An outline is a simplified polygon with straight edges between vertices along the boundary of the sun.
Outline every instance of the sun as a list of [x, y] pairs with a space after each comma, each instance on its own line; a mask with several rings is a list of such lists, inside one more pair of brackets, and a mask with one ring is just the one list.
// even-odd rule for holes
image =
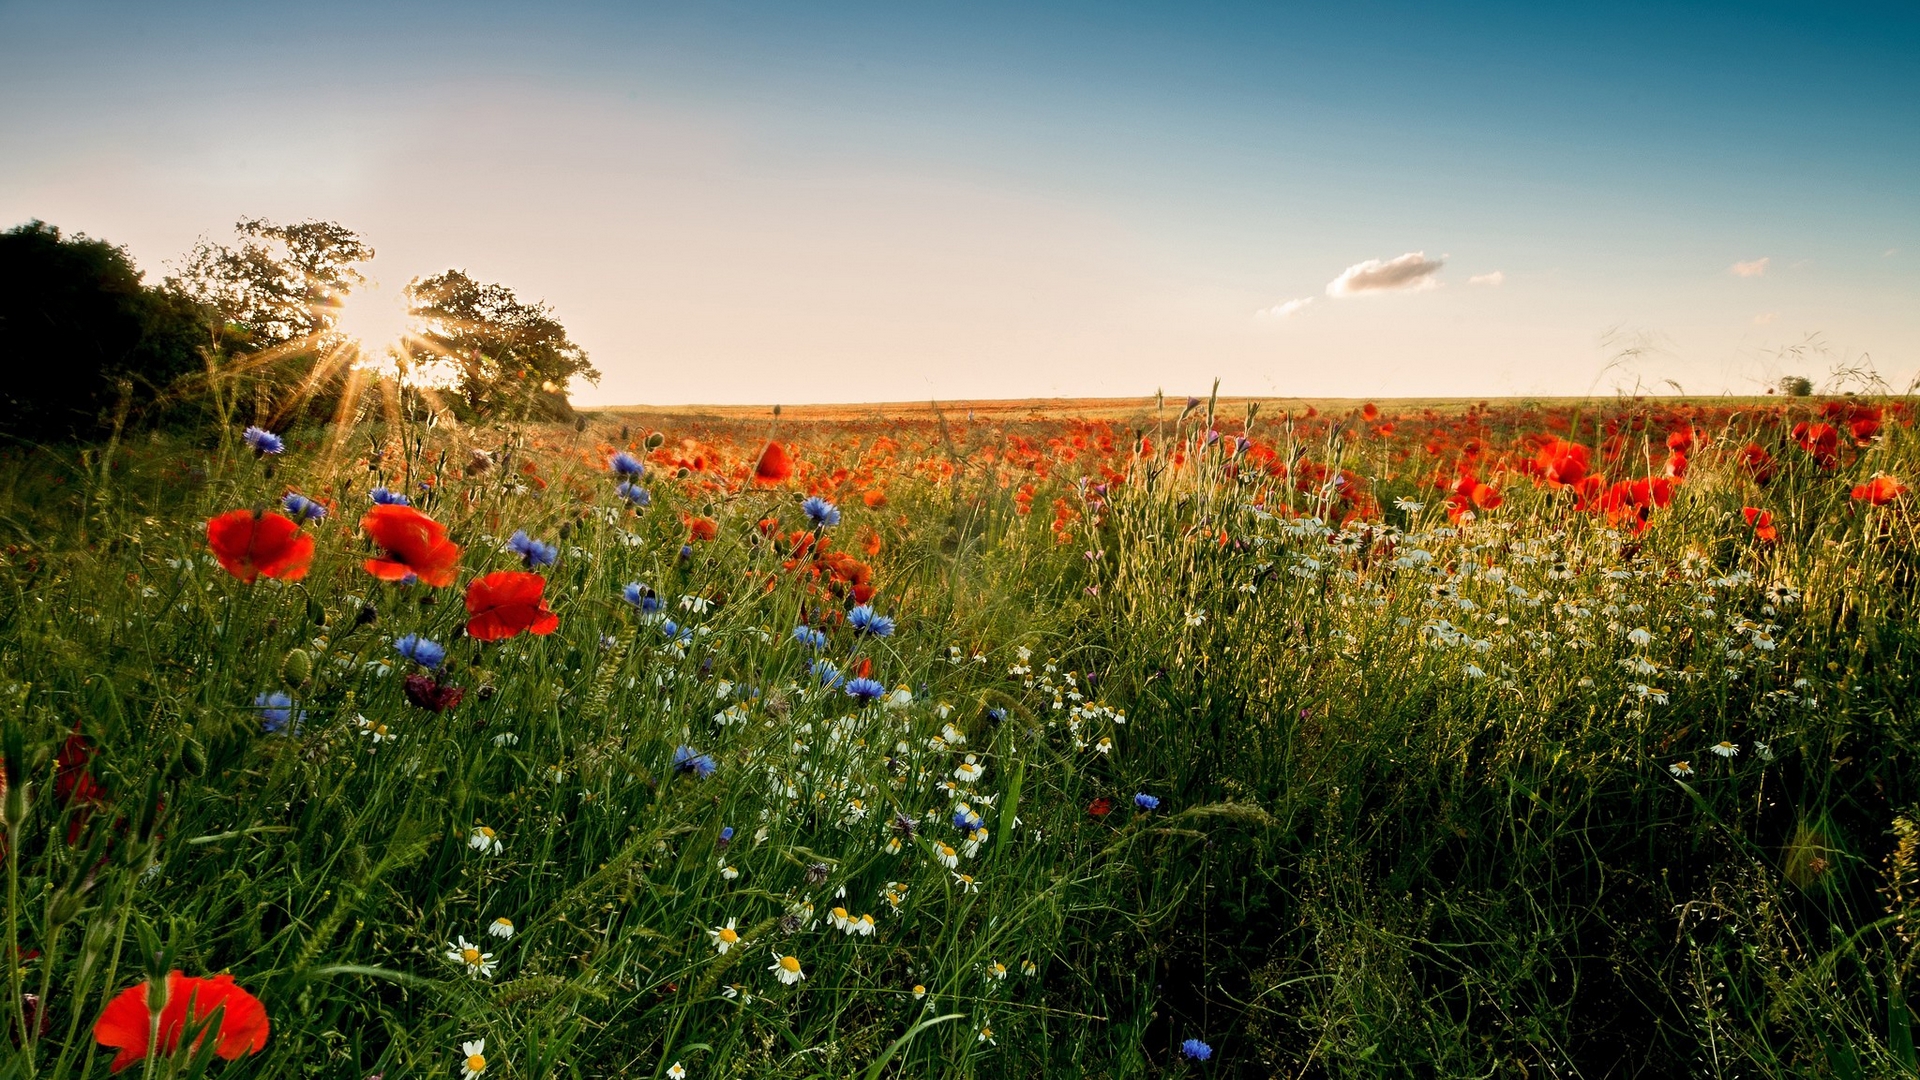
[[376, 281], [370, 279], [346, 297], [335, 318], [335, 329], [358, 354], [355, 367], [391, 372], [407, 338], [415, 334], [417, 329], [403, 291], [385, 289]]

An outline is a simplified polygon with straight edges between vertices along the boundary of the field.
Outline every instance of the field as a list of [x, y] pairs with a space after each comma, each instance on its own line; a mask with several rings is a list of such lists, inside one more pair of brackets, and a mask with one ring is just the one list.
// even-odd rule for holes
[[[447, 422], [125, 436], [87, 450], [8, 449], [0, 474], [0, 718], [5, 720], [5, 1076], [411, 1077], [1866, 1076], [1919, 1075], [1906, 990], [1920, 940], [1920, 763], [1916, 763], [1917, 444], [1908, 400], [1845, 398], [1458, 402], [1144, 401], [596, 411], [575, 425], [464, 427]], [[146, 978], [175, 988], [151, 1027], [138, 994]]]

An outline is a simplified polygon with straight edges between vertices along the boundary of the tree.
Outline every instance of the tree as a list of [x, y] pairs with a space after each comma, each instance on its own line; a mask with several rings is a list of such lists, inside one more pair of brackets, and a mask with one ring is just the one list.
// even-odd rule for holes
[[410, 310], [422, 329], [417, 340], [409, 345], [409, 361], [416, 364], [449, 364], [458, 372], [455, 388], [468, 415], [563, 418], [572, 414], [565, 398], [571, 378], [579, 377], [595, 382], [599, 377], [583, 349], [571, 341], [547, 304], [522, 302], [504, 285], [479, 283], [462, 270], [450, 270], [409, 284]]
[[34, 220], [0, 234], [0, 429], [31, 440], [86, 438], [101, 434], [122, 406], [153, 413], [178, 381], [203, 369], [202, 347], [207, 340], [204, 310], [188, 296], [143, 286], [141, 274], [124, 248], [80, 234], [64, 237], [58, 228]]

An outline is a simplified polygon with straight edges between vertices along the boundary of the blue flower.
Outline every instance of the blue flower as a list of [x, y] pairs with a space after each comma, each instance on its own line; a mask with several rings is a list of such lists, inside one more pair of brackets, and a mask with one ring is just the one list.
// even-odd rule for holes
[[964, 833], [971, 833], [984, 827], [984, 821], [979, 816], [956, 811], [952, 818], [954, 828]]
[[1133, 799], [1135, 806], [1144, 811], [1154, 811], [1160, 805], [1160, 801], [1157, 797], [1143, 793], [1137, 793]]
[[324, 519], [328, 512], [326, 507], [296, 492], [287, 494], [283, 499], [282, 504], [287, 513], [297, 521], [318, 520]]
[[622, 593], [624, 599], [644, 612], [650, 614], [659, 610], [662, 605], [652, 589], [642, 584], [635, 582], [626, 584]]
[[795, 641], [802, 645], [815, 649], [824, 648], [828, 642], [826, 635], [822, 632], [814, 628], [802, 625], [794, 628], [792, 636]]
[[886, 637], [892, 635], [896, 624], [892, 618], [876, 614], [872, 607], [867, 605], [859, 605], [852, 609], [848, 616], [848, 623], [856, 632], [868, 634], [879, 637]]
[[1181, 1051], [1186, 1057], [1198, 1061], [1207, 1061], [1212, 1055], [1213, 1051], [1209, 1044], [1197, 1038], [1187, 1038], [1181, 1045]]
[[380, 505], [410, 505], [410, 500], [406, 495], [392, 491], [384, 486], [373, 488], [369, 495], [373, 503]]
[[676, 748], [673, 760], [674, 769], [681, 773], [692, 773], [703, 779], [710, 777], [717, 770], [717, 764], [711, 756], [699, 753], [689, 746], [681, 745]]
[[263, 730], [268, 733], [278, 733], [287, 730], [291, 724], [296, 727], [307, 715], [302, 709], [296, 716], [292, 707], [292, 700], [287, 693], [277, 692], [257, 694], [253, 707], [260, 713]]
[[732, 826], [726, 826], [720, 831], [717, 842], [718, 846], [724, 848], [730, 843], [735, 831]]
[[691, 644], [693, 637], [693, 631], [691, 627], [682, 628], [669, 619], [661, 623], [661, 629], [665, 637], [675, 644], [683, 646]]
[[557, 559], [558, 552], [557, 547], [533, 539], [523, 530], [518, 530], [510, 538], [508, 544], [510, 549], [521, 555], [526, 566], [530, 569], [536, 566], [552, 565]]
[[257, 426], [250, 426], [243, 432], [243, 440], [258, 455], [277, 455], [283, 453], [285, 448], [284, 442], [278, 435]]
[[643, 476], [645, 471], [643, 463], [628, 453], [623, 451], [616, 454], [610, 461], [609, 466], [616, 475], [637, 478]]
[[428, 670], [437, 669], [445, 661], [446, 649], [438, 643], [415, 634], [408, 634], [397, 639], [394, 643], [395, 651], [405, 658], [412, 660]]
[[862, 677], [851, 680], [845, 686], [845, 692], [863, 703], [871, 702], [886, 693], [886, 687], [877, 680]]
[[680, 560], [686, 560], [691, 558], [693, 554], [693, 550], [690, 544], [683, 544], [679, 553]]
[[845, 680], [844, 675], [832, 664], [824, 660], [815, 660], [809, 666], [809, 671], [817, 677], [823, 686], [833, 688], [842, 686]]
[[1004, 721], [1007, 715], [1005, 709], [996, 707], [991, 707], [986, 710], [986, 716], [990, 723], [998, 724]]
[[651, 501], [650, 493], [644, 486], [633, 482], [624, 481], [616, 486], [616, 493], [621, 497], [636, 507], [645, 507], [650, 505]]
[[818, 527], [824, 528], [838, 525], [841, 520], [841, 513], [834, 504], [818, 496], [811, 496], [804, 501], [801, 510]]

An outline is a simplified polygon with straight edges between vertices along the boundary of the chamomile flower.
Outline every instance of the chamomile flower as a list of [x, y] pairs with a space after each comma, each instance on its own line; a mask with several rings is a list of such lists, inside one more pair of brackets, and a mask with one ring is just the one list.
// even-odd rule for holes
[[1007, 966], [1003, 963], [995, 960], [986, 971], [989, 978], [995, 981], [1004, 981], [1009, 973]]
[[470, 847], [482, 854], [499, 854], [505, 849], [495, 830], [485, 825], [475, 825], [470, 834], [468, 842]]
[[485, 1039], [462, 1042], [461, 1047], [462, 1060], [461, 1065], [461, 1080], [480, 1080], [489, 1065], [484, 1055], [485, 1047]]
[[952, 875], [955, 884], [959, 886], [963, 893], [977, 893], [979, 889], [979, 882], [971, 875], [955, 871]]
[[671, 1080], [686, 1080], [687, 1071], [678, 1060], [666, 1071], [666, 1076]]
[[976, 1030], [976, 1042], [992, 1045], [997, 1045], [993, 1030], [984, 1020]]
[[510, 939], [516, 931], [515, 924], [509, 919], [505, 917], [499, 917], [489, 924], [487, 933], [503, 940]]
[[927, 988], [921, 984], [915, 984], [912, 988], [912, 994], [915, 1000], [921, 1000], [925, 998], [928, 992]]
[[837, 906], [829, 910], [828, 923], [836, 929], [848, 931], [852, 920], [844, 907]]
[[1033, 961], [1029, 959], [1022, 961], [1020, 970], [1023, 977], [1033, 977], [1037, 975], [1039, 970], [1037, 964]]
[[445, 954], [448, 959], [460, 964], [465, 968], [468, 975], [475, 978], [491, 978], [497, 965], [493, 958], [493, 954], [481, 952], [480, 948], [459, 935], [456, 940], [457, 944], [449, 944]]
[[846, 933], [865, 937], [871, 937], [877, 928], [876, 919], [869, 913], [864, 913], [858, 917], [849, 921], [845, 929]]
[[784, 985], [795, 985], [806, 977], [798, 958], [792, 955], [782, 955], [776, 954], [774, 963], [770, 965], [768, 970], [774, 973], [778, 981]]
[[1676, 778], [1684, 777], [1692, 775], [1694, 771], [1689, 762], [1685, 761], [1679, 761], [1673, 763], [1668, 766], [1668, 771]]
[[741, 943], [741, 938], [736, 929], [737, 923], [736, 919], [731, 918], [723, 925], [712, 928], [707, 933], [717, 953], [724, 956], [729, 950]]
[[958, 867], [958, 854], [955, 849], [943, 843], [935, 842], [934, 848], [937, 861], [950, 870]]
[[1739, 752], [1739, 746], [1732, 742], [1723, 740], [1709, 748], [1710, 752], [1723, 758], [1734, 758]]
[[954, 777], [964, 783], [975, 783], [984, 775], [984, 766], [978, 762], [977, 757], [972, 754], [968, 754], [961, 765], [954, 770]]
[[361, 734], [367, 737], [372, 742], [376, 744], [395, 738], [387, 724], [368, 720], [362, 715], [356, 715], [355, 723]]

